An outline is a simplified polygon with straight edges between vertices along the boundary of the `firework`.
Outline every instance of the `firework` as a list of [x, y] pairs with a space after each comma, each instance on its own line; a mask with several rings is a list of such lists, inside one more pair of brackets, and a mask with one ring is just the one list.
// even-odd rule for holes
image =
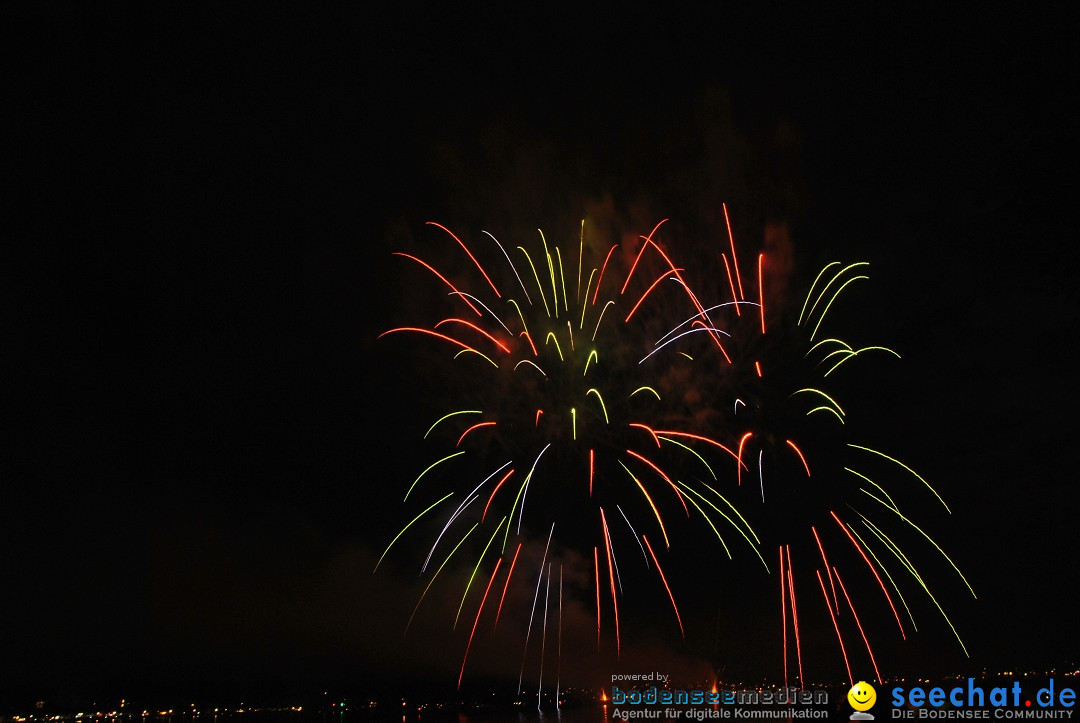
[[[832, 629], [836, 649], [851, 680], [851, 658], [862, 650], [880, 682], [883, 678], [872, 648], [878, 629], [866, 629], [871, 614], [888, 617], [901, 640], [917, 627], [913, 598], [920, 595], [950, 628], [964, 654], [968, 653], [955, 626], [916, 560], [927, 553], [946, 564], [973, 596], [973, 589], [951, 558], [915, 518], [913, 511], [930, 503], [951, 514], [942, 496], [917, 472], [888, 451], [876, 449], [859, 440], [835, 384], [859, 360], [878, 358], [899, 359], [898, 352], [883, 346], [855, 346], [831, 334], [828, 319], [844, 291], [868, 279], [868, 262], [828, 263], [816, 276], [800, 304], [787, 304], [782, 295], [769, 295], [770, 257], [764, 253], [741, 265], [752, 270], [743, 274], [729, 222], [727, 248], [721, 252], [728, 303], [712, 307], [714, 317], [727, 332], [725, 354], [689, 338], [682, 346], [700, 362], [703, 372], [692, 377], [710, 408], [708, 429], [735, 450], [732, 497], [753, 522], [775, 563], [779, 591], [784, 685], [793, 674], [804, 685], [802, 628], [812, 619]], [[877, 594], [863, 601], [853, 594], [855, 576], [864, 577]], [[699, 323], [690, 317], [685, 326]]]
[[[418, 567], [428, 580], [406, 627], [411, 625], [429, 591], [452, 560], [470, 570], [453, 625], [472, 618], [458, 681], [460, 687], [473, 641], [485, 613], [496, 630], [511, 585], [527, 586], [533, 601], [522, 643], [522, 677], [529, 652], [539, 656], [539, 679], [543, 685], [546, 656], [561, 650], [561, 616], [564, 597], [563, 552], [571, 550], [592, 561], [591, 590], [565, 590], [595, 602], [597, 646], [606, 638], [621, 650], [620, 608], [627, 590], [619, 566], [638, 556], [670, 603], [672, 625], [685, 635], [676, 596], [662, 562], [689, 527], [697, 526], [713, 536], [727, 558], [736, 547], [758, 559], [767, 572], [758, 535], [720, 489], [722, 479], [702, 451], [708, 448], [736, 461], [737, 450], [697, 428], [698, 399], [687, 393], [685, 378], [699, 367], [682, 347], [691, 339], [727, 360], [726, 331], [716, 326], [667, 250], [650, 234], [620, 243], [598, 245], [582, 225], [574, 250], [550, 244], [541, 231], [531, 245], [505, 245], [488, 232], [468, 242], [435, 222], [429, 225], [441, 250], [452, 251], [451, 272], [420, 254], [397, 253], [418, 279], [434, 283], [446, 293], [437, 315], [420, 324], [390, 328], [379, 337], [443, 353], [426, 371], [445, 381], [444, 406], [422, 436], [438, 452], [405, 489], [402, 500], [416, 512], [387, 546], [378, 564], [410, 530], [427, 529], [433, 541]], [[523, 546], [530, 540], [545, 540], [538, 567], [524, 569]]]
[[[468, 572], [452, 625], [471, 618], [458, 685], [485, 610], [496, 632], [512, 584], [530, 591], [532, 601], [523, 634], [519, 689], [530, 654], [539, 659], [538, 680], [554, 665], [557, 691], [565, 595], [589, 601], [595, 610], [597, 649], [608, 640], [621, 650], [620, 604], [628, 603], [620, 561], [647, 569], [671, 606], [671, 622], [686, 637], [678, 595], [662, 559], [688, 540], [688, 529], [710, 532], [728, 559], [737, 546], [776, 579], [779, 592], [783, 681], [805, 684], [803, 628], [827, 626], [850, 680], [852, 656], [863, 656], [883, 680], [872, 644], [881, 629], [868, 621], [885, 615], [903, 640], [917, 627], [915, 597], [928, 602], [967, 652], [955, 626], [916, 560], [929, 550], [972, 589], [954, 562], [911, 513], [928, 499], [950, 513], [941, 495], [918, 473], [895, 456], [859, 441], [834, 383], [861, 358], [900, 358], [887, 346], [855, 346], [830, 334], [827, 319], [844, 291], [868, 278], [866, 262], [826, 264], [797, 305], [770, 291], [771, 259], [764, 253], [741, 263], [731, 229], [720, 257], [728, 300], [706, 306], [656, 235], [661, 225], [632, 241], [602, 245], [587, 237], [584, 222], [574, 251], [550, 244], [541, 231], [532, 245], [505, 245], [488, 233], [468, 243], [442, 225], [430, 224], [441, 243], [455, 254], [451, 272], [411, 253], [398, 253], [420, 276], [444, 289], [440, 312], [420, 325], [394, 327], [381, 335], [446, 353], [425, 369], [445, 381], [440, 410], [422, 436], [437, 452], [404, 491], [404, 503], [418, 511], [390, 542], [379, 563], [413, 527], [428, 529], [432, 541], [419, 567], [427, 581], [405, 628], [411, 625], [425, 598], [452, 560]], [[591, 563], [588, 589], [563, 569], [572, 552]], [[542, 554], [522, 555], [529, 540], [544, 541]]]

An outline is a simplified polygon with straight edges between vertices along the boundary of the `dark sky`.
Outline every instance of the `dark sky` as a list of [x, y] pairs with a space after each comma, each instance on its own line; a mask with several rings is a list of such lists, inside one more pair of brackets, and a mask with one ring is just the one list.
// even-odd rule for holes
[[[614, 219], [641, 234], [670, 217], [667, 243], [691, 256], [726, 243], [717, 209], [726, 202], [738, 237], [754, 253], [767, 225], [785, 224], [800, 285], [830, 259], [871, 261], [872, 279], [841, 317], [862, 341], [896, 347], [905, 359], [865, 373], [851, 403], [868, 409], [869, 434], [899, 450], [951, 500], [954, 516], [926, 520], [973, 581], [979, 601], [948, 593], [972, 656], [954, 665], [974, 670], [1059, 664], [1077, 655], [1076, 572], [1075, 339], [1078, 316], [1074, 200], [1077, 64], [1075, 11], [1063, 4], [980, 13], [851, 9], [826, 13], [740, 7], [690, 11], [559, 12], [539, 4], [491, 14], [457, 9], [267, 10], [258, 4], [101, 17], [57, 2], [6, 7], [3, 22], [18, 40], [4, 49], [6, 208], [3, 298], [6, 426], [0, 506], [0, 702], [121, 690], [236, 690], [255, 685], [302, 690], [330, 683], [379, 690], [455, 678], [464, 639], [433, 611], [417, 635], [399, 635], [419, 589], [404, 555], [373, 577], [373, 561], [407, 518], [399, 497], [425, 458], [415, 445], [430, 420], [420, 392], [440, 384], [405, 345], [376, 342], [376, 336], [414, 311], [395, 250], [421, 253], [444, 240], [424, 224], [434, 220], [476, 239], [483, 229], [511, 239], [540, 229], [569, 243], [584, 216]], [[715, 649], [712, 601], [702, 601], [696, 644], [646, 629], [619, 663], [567, 656], [568, 674], [656, 665], [695, 671]], [[954, 659], [948, 631], [932, 629], [890, 663], [896, 673]], [[730, 637], [732, 668], [776, 676], [775, 641], [740, 640]], [[478, 677], [507, 670], [503, 654], [487, 640], [474, 651]]]

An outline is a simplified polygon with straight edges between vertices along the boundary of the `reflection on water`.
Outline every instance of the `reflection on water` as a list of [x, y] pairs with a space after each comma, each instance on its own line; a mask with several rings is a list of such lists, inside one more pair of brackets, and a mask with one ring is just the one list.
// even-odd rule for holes
[[470, 713], [458, 712], [457, 717], [457, 723], [611, 723], [607, 706], [585, 707], [561, 708], [557, 710], [541, 711], [536, 710], [515, 712], [511, 711], [488, 711], [476, 713]]
[[[400, 716], [400, 723], [423, 723], [428, 720], [434, 723], [619, 723], [610, 717], [610, 707], [606, 705], [583, 705], [547, 710], [536, 710], [535, 706], [521, 710], [506, 708], [460, 711], [438, 710], [416, 714]], [[332, 723], [375, 723], [390, 719], [375, 712], [365, 710], [358, 713], [349, 712]], [[650, 720], [660, 722], [666, 719], [662, 717]]]
[[[475, 705], [433, 704], [409, 705], [403, 700], [401, 706], [370, 703], [352, 708], [343, 703], [326, 708], [300, 706], [284, 708], [200, 708], [193, 704], [188, 708], [148, 710], [118, 710], [106, 712], [48, 713], [39, 710], [27, 715], [0, 715], [0, 721], [6, 720], [10, 723], [400, 723], [517, 723], [621, 723], [614, 716], [612, 706], [591, 701], [577, 701], [560, 707], [538, 710], [534, 699], [526, 703], [521, 701], [479, 706]], [[654, 718], [650, 717], [647, 723], [661, 723], [669, 718], [662, 716]]]

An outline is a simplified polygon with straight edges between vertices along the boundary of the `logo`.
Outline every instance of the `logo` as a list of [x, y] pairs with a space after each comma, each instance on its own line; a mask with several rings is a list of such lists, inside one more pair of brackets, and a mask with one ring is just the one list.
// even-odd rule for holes
[[849, 703], [856, 712], [850, 716], [850, 720], [874, 720], [874, 716], [866, 711], [873, 707], [876, 701], [876, 690], [868, 683], [864, 681], [858, 681], [849, 691], [847, 697]]

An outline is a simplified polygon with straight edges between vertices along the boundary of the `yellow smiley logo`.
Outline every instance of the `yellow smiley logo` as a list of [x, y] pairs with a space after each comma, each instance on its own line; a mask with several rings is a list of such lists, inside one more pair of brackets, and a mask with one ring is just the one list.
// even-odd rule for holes
[[876, 691], [871, 685], [864, 681], [860, 681], [852, 687], [848, 693], [848, 701], [852, 708], [858, 711], [866, 711], [873, 707], [876, 701]]

